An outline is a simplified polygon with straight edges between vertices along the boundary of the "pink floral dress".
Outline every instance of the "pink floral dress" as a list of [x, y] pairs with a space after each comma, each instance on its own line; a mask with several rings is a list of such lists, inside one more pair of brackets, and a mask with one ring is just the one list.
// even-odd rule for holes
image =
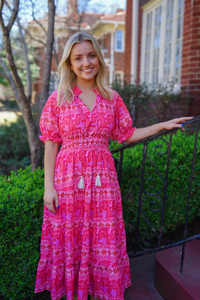
[[[115, 92], [112, 100], [107, 100], [102, 97], [96, 88], [96, 102], [91, 113], [78, 96], [83, 92], [76, 86], [74, 92], [75, 96], [71, 103], [66, 103], [57, 107], [57, 91], [53, 92], [46, 104], [42, 114], [40, 123], [42, 135], [41, 140], [45, 141], [49, 140], [63, 144], [57, 156], [55, 170], [54, 185], [59, 197], [59, 207], [56, 214], [51, 213], [44, 205], [44, 212], [41, 241], [41, 255], [38, 266], [36, 279], [35, 294], [49, 289], [53, 300], [58, 300], [66, 294], [67, 300], [73, 300], [73, 294], [78, 295], [78, 300], [88, 300], [88, 294], [103, 300], [124, 300], [124, 290], [131, 285], [129, 259], [126, 250], [126, 241], [122, 210], [120, 189], [113, 159], [108, 147], [110, 137], [120, 143], [132, 135], [135, 128], [132, 128], [132, 120], [126, 107], [119, 95]], [[81, 177], [85, 187], [79, 188]], [[97, 176], [99, 176], [100, 184], [96, 184]]]

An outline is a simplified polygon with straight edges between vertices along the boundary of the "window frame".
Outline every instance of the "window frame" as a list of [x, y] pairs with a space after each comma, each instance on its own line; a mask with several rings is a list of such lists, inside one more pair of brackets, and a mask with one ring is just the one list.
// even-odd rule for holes
[[116, 75], [119, 75], [120, 77], [120, 81], [118, 81], [121, 85], [122, 86], [123, 86], [124, 80], [124, 72], [119, 70], [115, 70], [117, 71], [114, 71], [114, 80], [116, 80]]
[[[115, 52], [124, 52], [124, 31], [121, 29], [116, 29], [115, 34]], [[121, 49], [118, 49], [117, 46], [117, 40], [118, 42], [117, 37], [117, 31], [121, 31], [122, 33], [122, 41], [121, 39], [122, 44], [121, 42], [122, 46]]]
[[[155, 14], [156, 10], [160, 5], [162, 10], [161, 23], [161, 32], [159, 56], [158, 82], [158, 84], [164, 85], [164, 70], [165, 64], [164, 66], [165, 52], [166, 29], [167, 19], [167, 4], [168, 0], [158, 0], [143, 6], [142, 28], [142, 32], [141, 59], [141, 71], [140, 76], [141, 82], [144, 82], [145, 76], [144, 77], [145, 69], [145, 55], [146, 37], [147, 15], [152, 12], [151, 45], [150, 55], [149, 78], [149, 82], [148, 86], [153, 87], [153, 48], [155, 29]], [[171, 61], [170, 65], [171, 65], [169, 76], [169, 81], [174, 80], [176, 75], [175, 72], [175, 66], [176, 44], [177, 39], [176, 37], [177, 33], [177, 29], [178, 9], [179, 1], [174, 0], [173, 15], [172, 37], [171, 48]], [[176, 84], [175, 89], [180, 91], [181, 83], [181, 76], [180, 76], [178, 84]], [[184, 13], [183, 15], [182, 27], [184, 25]], [[183, 0], [183, 6], [185, 5], [185, 1]], [[183, 34], [181, 38], [183, 40]], [[184, 12], [184, 6], [183, 9]], [[183, 33], [183, 27], [182, 30]], [[182, 48], [181, 51], [182, 54]]]

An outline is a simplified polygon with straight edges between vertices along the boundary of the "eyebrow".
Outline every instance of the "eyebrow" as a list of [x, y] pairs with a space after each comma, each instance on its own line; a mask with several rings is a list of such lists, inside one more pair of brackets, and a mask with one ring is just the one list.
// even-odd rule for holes
[[[97, 54], [93, 51], [89, 53], [88, 54], [88, 55], [93, 54]], [[78, 56], [82, 56], [82, 54], [78, 54], [74, 55], [74, 57]]]

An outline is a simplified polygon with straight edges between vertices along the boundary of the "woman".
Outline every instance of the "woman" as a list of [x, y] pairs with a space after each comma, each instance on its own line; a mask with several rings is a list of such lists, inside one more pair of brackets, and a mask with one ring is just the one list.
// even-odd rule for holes
[[[58, 91], [53, 92], [46, 104], [43, 111], [40, 124], [42, 135], [41, 140], [45, 141], [45, 174], [44, 215], [41, 242], [41, 257], [38, 265], [35, 292], [49, 290], [53, 300], [57, 300], [66, 294], [67, 300], [77, 299], [86, 300], [90, 294], [91, 300], [97, 299], [108, 300], [123, 300], [125, 288], [131, 285], [129, 261], [126, 250], [125, 230], [123, 221], [120, 191], [113, 159], [108, 147], [110, 137], [120, 143], [124, 141], [130, 143], [146, 137], [165, 129], [180, 128], [181, 123], [192, 118], [181, 118], [140, 129], [132, 128], [132, 120], [120, 96], [114, 91], [110, 89], [106, 82], [106, 67], [97, 41], [88, 33], [75, 33], [68, 41], [65, 47], [62, 59], [59, 65], [59, 81]], [[58, 147], [62, 142], [62, 148], [58, 153]]]

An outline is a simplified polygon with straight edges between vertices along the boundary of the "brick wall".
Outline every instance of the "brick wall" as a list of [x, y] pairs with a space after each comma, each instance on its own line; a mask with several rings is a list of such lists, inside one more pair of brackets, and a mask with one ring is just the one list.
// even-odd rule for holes
[[181, 82], [183, 93], [189, 97], [189, 105], [188, 114], [194, 116], [200, 114], [200, 0], [185, 0], [184, 28], [183, 41], [182, 65]]
[[[131, 72], [131, 55], [132, 29], [132, 9], [133, 1], [135, 0], [127, 0], [126, 17], [126, 25], [125, 44], [125, 58], [124, 69], [125, 79], [130, 80]], [[139, 13], [138, 20], [138, 46], [137, 44], [138, 49], [138, 53], [137, 62], [138, 60], [137, 67], [137, 81], [139, 81], [140, 77], [140, 68], [141, 52], [141, 48], [142, 28], [142, 7], [141, 9], [142, 4], [142, 0], [140, 0], [139, 3], [139, 8], [138, 15]]]
[[124, 72], [125, 80], [129, 81], [130, 80], [131, 68], [131, 50], [132, 32], [132, 0], [127, 0], [126, 15], [126, 23], [125, 42], [125, 53], [124, 68]]
[[140, 80], [140, 76], [141, 76], [140, 72], [141, 66], [141, 51], [142, 35], [142, 19], [143, 13], [142, 13], [143, 11], [141, 7], [141, 2], [143, 1], [140, 1], [139, 9], [138, 26], [138, 56], [137, 73], [137, 82], [141, 81]]
[[114, 52], [114, 70], [117, 71], [123, 71], [124, 69], [124, 56], [125, 52]]

